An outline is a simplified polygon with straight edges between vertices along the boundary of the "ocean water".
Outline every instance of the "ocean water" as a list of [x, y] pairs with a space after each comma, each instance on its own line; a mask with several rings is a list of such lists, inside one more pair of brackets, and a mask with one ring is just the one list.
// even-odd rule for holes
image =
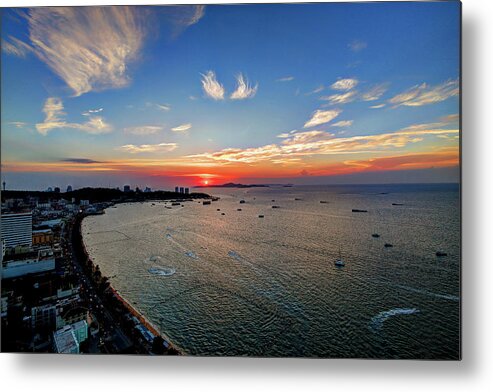
[[[303, 186], [233, 189], [219, 188], [203, 190], [222, 199], [205, 206], [198, 202], [185, 202], [183, 207], [166, 208], [166, 202], [126, 204], [107, 209], [105, 215], [85, 217], [82, 225], [85, 244], [92, 258], [115, 288], [178, 346], [190, 355], [279, 356], [377, 358], [410, 358], [457, 359], [460, 354], [460, 198], [458, 185], [366, 185], [362, 186]], [[345, 267], [339, 269], [333, 263], [340, 256], [345, 260]], [[436, 257], [436, 251], [447, 252], [447, 257]], [[365, 209], [367, 213], [353, 213], [352, 208]], [[388, 242], [394, 247], [383, 247]]]

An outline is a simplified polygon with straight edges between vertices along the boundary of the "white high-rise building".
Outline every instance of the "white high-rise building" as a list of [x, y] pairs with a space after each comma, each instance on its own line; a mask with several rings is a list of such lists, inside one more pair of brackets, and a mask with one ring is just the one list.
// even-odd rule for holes
[[5, 247], [14, 247], [18, 245], [23, 245], [32, 246], [32, 212], [25, 212], [21, 213], [2, 213], [1, 217], [0, 236], [0, 241], [4, 242]]

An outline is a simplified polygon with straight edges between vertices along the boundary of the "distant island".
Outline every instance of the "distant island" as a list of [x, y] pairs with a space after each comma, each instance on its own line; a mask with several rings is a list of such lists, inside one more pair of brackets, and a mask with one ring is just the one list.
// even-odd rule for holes
[[278, 186], [287, 187], [291, 187], [294, 185], [292, 184], [250, 184], [230, 183], [224, 183], [226, 184], [210, 185], [196, 186], [193, 188], [244, 188], [265, 187], [280, 187]]

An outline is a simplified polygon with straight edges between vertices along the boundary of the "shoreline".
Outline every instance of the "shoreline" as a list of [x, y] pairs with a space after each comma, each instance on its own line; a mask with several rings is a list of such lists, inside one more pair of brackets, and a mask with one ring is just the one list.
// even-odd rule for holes
[[[175, 355], [184, 356], [186, 355], [185, 351], [177, 345], [164, 333], [150, 321], [126, 299], [125, 299], [111, 283], [108, 277], [102, 275], [102, 279], [106, 279], [108, 283], [107, 291], [108, 289], [122, 306], [124, 308], [152, 333], [157, 337], [158, 335], [162, 340], [168, 344], [167, 349], [177, 351]], [[85, 217], [91, 216], [87, 214], [83, 214], [76, 217], [74, 224], [74, 228], [78, 231], [80, 240], [79, 244], [72, 243], [72, 247], [76, 245], [80, 249], [84, 256], [92, 264], [92, 259], [87, 250], [85, 244], [82, 231], [82, 223]], [[94, 276], [88, 274], [87, 278], [94, 282]]]

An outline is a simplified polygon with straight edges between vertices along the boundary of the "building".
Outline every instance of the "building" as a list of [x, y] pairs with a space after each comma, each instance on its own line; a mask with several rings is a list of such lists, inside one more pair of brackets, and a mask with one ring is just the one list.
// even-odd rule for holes
[[89, 206], [90, 204], [89, 200], [80, 200], [80, 206]]
[[179, 188], [177, 185], [175, 188], [175, 193], [178, 193], [179, 192]]
[[184, 187], [180, 187], [179, 191], [180, 191], [181, 194], [184, 194]]
[[20, 245], [32, 246], [32, 212], [25, 212], [21, 213], [1, 214], [0, 240], [4, 241], [6, 247], [13, 247]]
[[59, 187], [55, 187], [54, 190], [55, 193], [60, 193], [60, 188]]
[[189, 194], [189, 188], [187, 188], [189, 187], [185, 188], [185, 194]]
[[53, 250], [50, 248], [46, 248], [35, 252], [22, 253], [17, 255], [10, 255], [8, 259], [2, 261], [2, 266], [1, 275], [2, 279], [14, 278], [30, 274], [46, 272], [55, 270], [55, 256]]
[[80, 353], [80, 343], [84, 342], [88, 337], [88, 329], [86, 321], [81, 321], [74, 324], [66, 326], [53, 333], [54, 349], [56, 353], [76, 354]]
[[53, 233], [50, 229], [47, 229], [43, 230], [33, 230], [32, 233], [32, 244], [33, 246], [44, 245], [52, 245], [54, 240]]
[[144, 192], [144, 193], [148, 193], [152, 192], [152, 189], [149, 187], [145, 187]]
[[130, 185], [124, 185], [124, 192], [130, 192], [131, 188], [130, 189]]
[[72, 192], [72, 190], [73, 190], [71, 185], [68, 185], [66, 191], [67, 192]]

